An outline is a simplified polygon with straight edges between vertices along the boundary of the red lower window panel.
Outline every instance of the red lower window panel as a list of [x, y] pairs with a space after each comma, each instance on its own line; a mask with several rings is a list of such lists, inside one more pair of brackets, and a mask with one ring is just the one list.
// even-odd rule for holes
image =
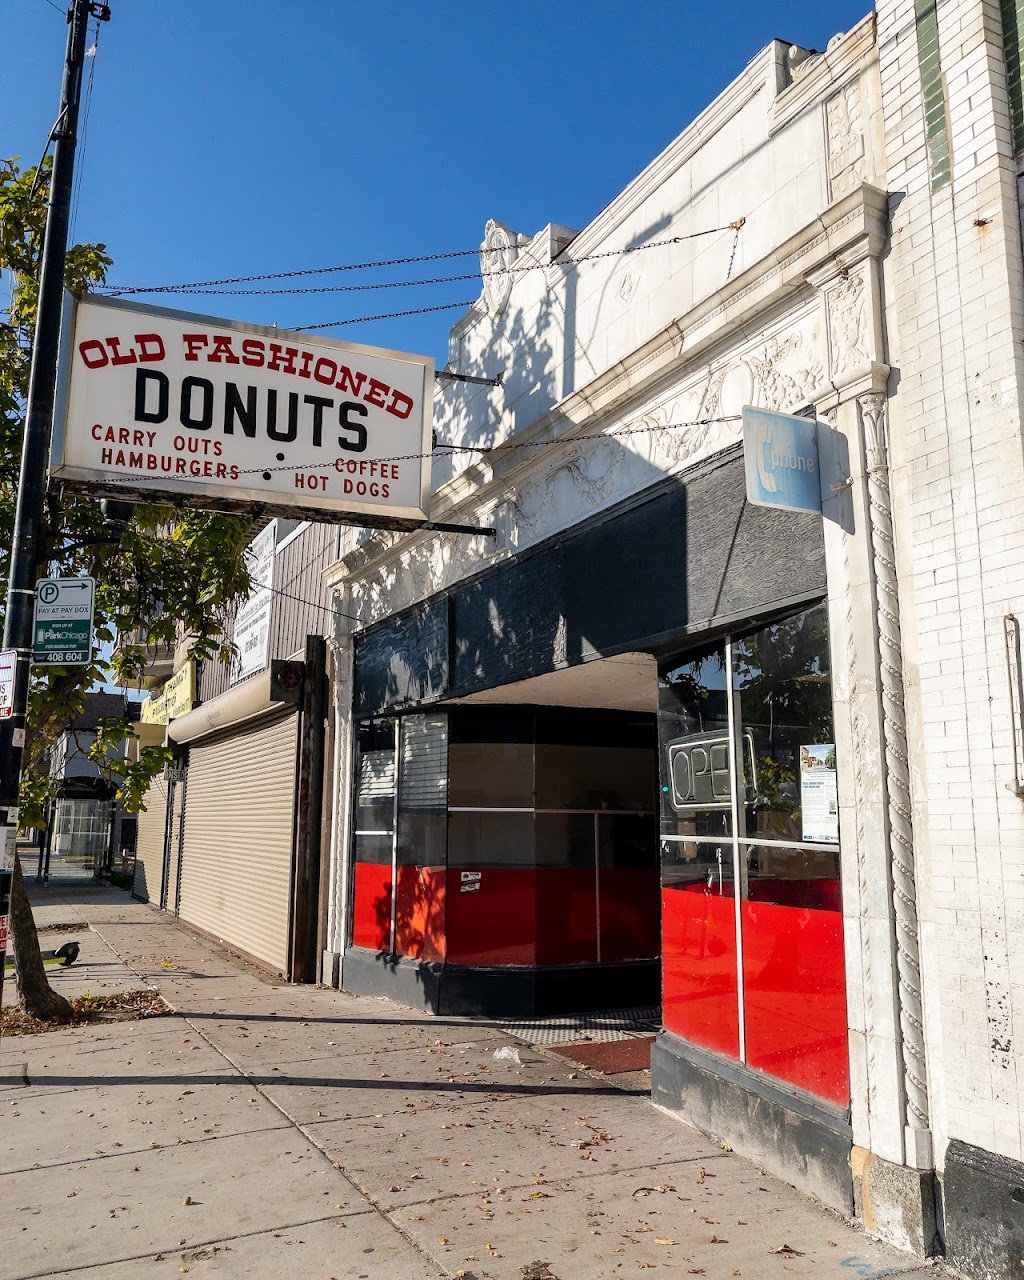
[[[396, 953], [410, 958], [473, 965], [561, 965], [593, 963], [597, 960], [597, 904], [594, 868], [452, 868], [399, 866], [396, 906]], [[656, 958], [658, 953], [658, 906], [656, 870], [600, 870], [601, 961]], [[352, 944], [386, 952], [389, 946], [392, 883], [389, 865], [356, 863]]]
[[390, 926], [392, 903], [392, 877], [390, 864], [366, 863], [356, 862], [355, 867], [353, 904], [353, 945], [381, 951], [390, 951]]
[[490, 868], [481, 870], [452, 868], [447, 872], [447, 956], [450, 963], [477, 965], [531, 965], [536, 963], [535, 887], [533, 871], [527, 870]]
[[600, 907], [600, 954], [603, 963], [657, 958], [659, 954], [660, 934], [658, 873], [656, 869], [642, 868], [602, 868], [599, 873]]
[[404, 865], [398, 867], [398, 885], [396, 903], [396, 953], [407, 957], [432, 961], [444, 961], [446, 946], [446, 870], [442, 867], [424, 867], [413, 865]]
[[[747, 1064], [841, 1106], [849, 1104], [849, 1069], [842, 915], [839, 911], [744, 900], [742, 910]], [[838, 902], [838, 882], [821, 883], [821, 902]], [[752, 882], [751, 890], [765, 888], [762, 882]]]
[[663, 1021], [666, 1029], [696, 1044], [734, 1058], [739, 1057], [738, 998], [735, 922], [735, 905], [729, 885], [725, 896], [701, 884], [662, 888]]

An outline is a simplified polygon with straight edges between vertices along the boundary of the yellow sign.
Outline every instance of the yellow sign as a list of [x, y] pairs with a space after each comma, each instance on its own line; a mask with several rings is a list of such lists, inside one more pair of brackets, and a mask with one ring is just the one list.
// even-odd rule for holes
[[196, 670], [194, 660], [190, 659], [180, 670], [170, 677], [158, 694], [150, 694], [141, 704], [141, 723], [166, 725], [172, 720], [192, 710], [196, 695]]

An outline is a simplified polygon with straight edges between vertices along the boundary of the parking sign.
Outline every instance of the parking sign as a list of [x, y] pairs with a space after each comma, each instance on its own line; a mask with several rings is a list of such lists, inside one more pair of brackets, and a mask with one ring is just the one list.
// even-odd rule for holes
[[37, 665], [88, 665], [92, 660], [92, 641], [95, 582], [92, 577], [37, 580], [33, 651], [33, 663]]

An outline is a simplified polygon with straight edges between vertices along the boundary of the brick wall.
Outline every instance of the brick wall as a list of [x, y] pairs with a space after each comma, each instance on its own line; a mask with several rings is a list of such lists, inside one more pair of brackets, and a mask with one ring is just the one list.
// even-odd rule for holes
[[[892, 207], [892, 247], [886, 273], [892, 388], [892, 465], [910, 724], [932, 1117], [939, 1156], [951, 1136], [1020, 1160], [1024, 1154], [1024, 803], [1006, 788], [1014, 774], [1003, 615], [1024, 613], [1024, 464], [1021, 429], [1024, 286], [1002, 24], [998, 0], [882, 0], [877, 12], [888, 186]], [[943, 160], [942, 132], [948, 136], [948, 159]]]

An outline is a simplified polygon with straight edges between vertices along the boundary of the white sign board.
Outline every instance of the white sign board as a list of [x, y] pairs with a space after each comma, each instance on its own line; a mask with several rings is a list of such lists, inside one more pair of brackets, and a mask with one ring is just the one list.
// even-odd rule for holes
[[52, 447], [51, 478], [87, 492], [144, 501], [163, 499], [202, 509], [244, 511], [383, 524], [425, 520], [429, 492], [434, 362], [428, 358], [93, 296], [77, 300], [68, 295], [62, 330], [59, 400]]
[[13, 650], [0, 650], [0, 719], [10, 718], [13, 714], [14, 691], [17, 661], [17, 653]]
[[815, 420], [744, 406], [742, 410], [742, 423], [747, 499], [752, 504], [797, 511], [821, 513], [821, 490], [817, 424]]
[[33, 637], [33, 665], [86, 665], [91, 664], [95, 589], [95, 580], [88, 576], [73, 578], [50, 578], [37, 580]]
[[274, 569], [276, 554], [276, 520], [254, 539], [248, 550], [250, 576], [253, 583], [249, 594], [236, 613], [233, 638], [238, 651], [232, 663], [231, 684], [236, 683], [265, 668], [268, 660], [269, 639]]

